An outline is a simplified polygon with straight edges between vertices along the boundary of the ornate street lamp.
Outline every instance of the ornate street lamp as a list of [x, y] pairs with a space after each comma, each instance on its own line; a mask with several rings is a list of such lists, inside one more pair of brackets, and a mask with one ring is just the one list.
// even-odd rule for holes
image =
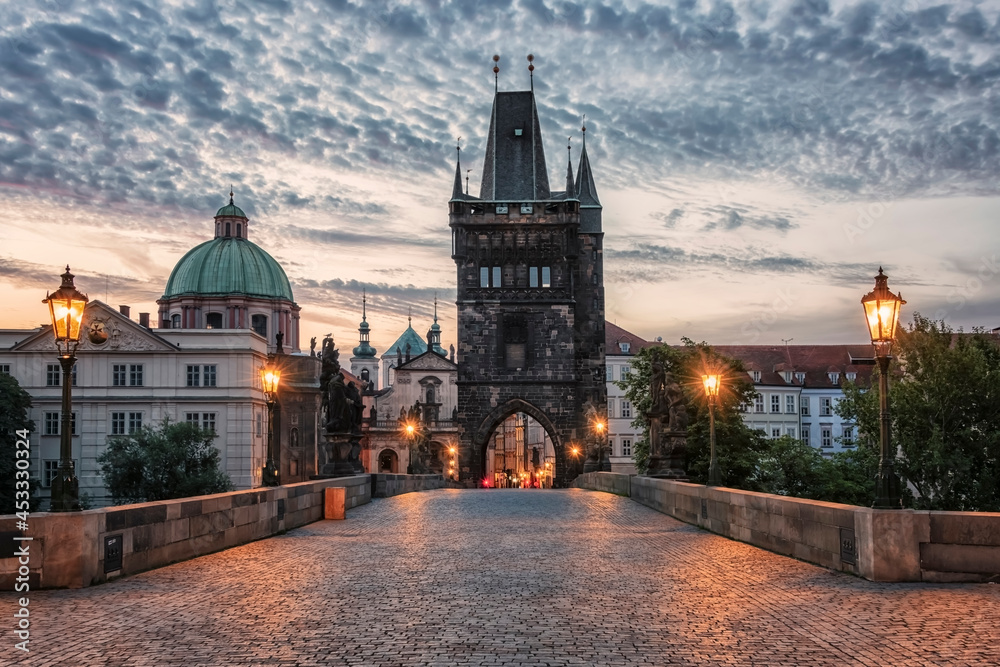
[[403, 427], [403, 430], [408, 440], [408, 445], [407, 449], [408, 453], [408, 457], [407, 474], [413, 474], [412, 469], [412, 449], [414, 445], [414, 441], [416, 436], [416, 425], [411, 422], [406, 422]]
[[52, 481], [50, 512], [80, 511], [79, 496], [79, 481], [75, 473], [75, 465], [72, 455], [72, 411], [71, 400], [72, 370], [76, 360], [76, 351], [80, 340], [82, 319], [85, 306], [89, 300], [87, 296], [76, 290], [68, 264], [60, 287], [42, 301], [48, 305], [62, 372], [62, 396], [60, 434], [60, 460], [56, 476]]
[[720, 471], [716, 454], [716, 438], [714, 412], [718, 397], [721, 384], [721, 377], [717, 374], [703, 374], [702, 379], [708, 401], [710, 421], [710, 463], [708, 475], [708, 486], [719, 486], [722, 484]]
[[879, 272], [875, 279], [875, 289], [861, 299], [866, 318], [879, 369], [880, 411], [880, 459], [876, 482], [876, 499], [872, 507], [879, 509], [898, 509], [902, 508], [899, 479], [894, 472], [894, 453], [890, 448], [890, 421], [888, 403], [888, 373], [891, 350], [895, 337], [901, 306], [906, 303], [901, 297], [888, 290], [887, 277], [880, 266]]
[[262, 472], [262, 481], [264, 486], [280, 486], [280, 472], [275, 464], [274, 445], [274, 413], [278, 400], [278, 390], [281, 373], [280, 369], [275, 367], [273, 355], [270, 355], [266, 366], [261, 369], [261, 381], [268, 412], [267, 451], [267, 460]]

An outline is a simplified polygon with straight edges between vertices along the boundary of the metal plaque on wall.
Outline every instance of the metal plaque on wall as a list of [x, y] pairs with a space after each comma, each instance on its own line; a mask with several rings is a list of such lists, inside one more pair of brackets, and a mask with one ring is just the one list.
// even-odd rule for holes
[[840, 528], [840, 539], [841, 559], [843, 563], [856, 564], [856, 546], [855, 531], [851, 529]]
[[123, 561], [123, 534], [105, 536], [104, 542], [104, 572], [109, 573], [114, 571], [121, 570]]

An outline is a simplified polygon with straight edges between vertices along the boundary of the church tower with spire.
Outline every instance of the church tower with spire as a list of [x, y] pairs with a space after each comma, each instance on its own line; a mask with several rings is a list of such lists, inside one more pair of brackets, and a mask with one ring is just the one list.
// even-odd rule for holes
[[461, 480], [476, 485], [485, 473], [487, 445], [495, 429], [505, 418], [518, 413], [527, 414], [545, 429], [555, 448], [555, 485], [565, 485], [581, 471], [583, 461], [570, 455], [574, 447], [584, 449], [598, 437], [596, 422], [607, 418], [604, 347], [603, 241], [601, 208], [584, 142], [575, 179], [571, 161], [567, 165], [565, 191], [554, 191], [550, 188], [534, 91], [495, 91], [479, 196], [472, 196], [462, 190], [461, 167], [458, 163], [449, 210], [453, 260], [457, 266], [459, 467]]
[[350, 360], [351, 364], [351, 373], [362, 380], [370, 382], [369, 389], [377, 389], [379, 360], [376, 354], [376, 349], [370, 345], [370, 328], [366, 318], [366, 295], [363, 295], [363, 316], [359, 326], [359, 345], [353, 349], [353, 355]]

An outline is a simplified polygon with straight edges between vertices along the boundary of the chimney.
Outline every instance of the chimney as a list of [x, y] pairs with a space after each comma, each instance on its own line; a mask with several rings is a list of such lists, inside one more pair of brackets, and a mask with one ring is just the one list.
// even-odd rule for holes
[[119, 308], [121, 314], [127, 318], [131, 317], [130, 316], [130, 306], [126, 305], [120, 305]]
[[150, 313], [139, 313], [139, 325], [148, 329], [150, 328]]

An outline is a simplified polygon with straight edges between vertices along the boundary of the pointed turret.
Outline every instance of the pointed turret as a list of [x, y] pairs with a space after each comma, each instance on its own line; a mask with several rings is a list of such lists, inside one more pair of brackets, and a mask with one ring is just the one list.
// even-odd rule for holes
[[435, 295], [434, 310], [434, 314], [433, 323], [428, 332], [428, 348], [441, 356], [445, 356], [446, 352], [441, 345], [441, 328], [438, 322], [437, 305], [437, 298]]
[[462, 183], [460, 157], [460, 146], [456, 146], [457, 153], [456, 162], [456, 167], [452, 198], [451, 199], [452, 201], [457, 200], [462, 200], [466, 199], [465, 193], [463, 192]]
[[370, 327], [366, 320], [366, 294], [363, 294], [363, 315], [361, 323], [359, 325], [359, 345], [353, 349], [354, 358], [359, 359], [374, 359], [376, 355], [376, 349], [370, 345]]
[[586, 147], [586, 126], [582, 127], [583, 143], [579, 165], [576, 178], [576, 186], [581, 206], [581, 215], [580, 232], [598, 233], [602, 232], [602, 206], [599, 200]]
[[548, 181], [539, 123], [533, 92], [529, 91], [496, 93], [493, 105], [481, 185], [480, 198], [490, 201], [515, 201], [528, 202], [548, 199], [551, 195]]
[[577, 198], [573, 175], [571, 153], [571, 146], [567, 145], [568, 153], [567, 174], [566, 179], [566, 199], [568, 200]]

